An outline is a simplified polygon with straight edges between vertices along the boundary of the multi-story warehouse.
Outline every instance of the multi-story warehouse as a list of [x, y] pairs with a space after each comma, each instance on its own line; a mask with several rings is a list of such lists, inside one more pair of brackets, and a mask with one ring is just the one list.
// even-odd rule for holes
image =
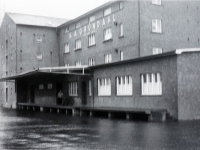
[[[176, 119], [183, 120], [200, 118], [199, 100], [199, 87], [198, 85], [200, 69], [198, 65], [200, 61], [199, 34], [199, 21], [198, 16], [199, 12], [200, 2], [196, 1], [172, 1], [151, 0], [147, 1], [115, 1], [109, 2], [79, 17], [57, 26], [45, 28], [34, 24], [31, 27], [27, 26], [23, 26], [23, 30], [27, 32], [16, 31], [19, 41], [24, 36], [30, 41], [27, 44], [30, 49], [25, 51], [28, 59], [21, 60], [20, 42], [13, 46], [16, 50], [17, 61], [16, 74], [1, 80], [15, 80], [17, 89], [17, 101], [9, 100], [12, 102], [42, 105], [56, 105], [57, 94], [61, 89], [66, 97], [73, 97], [75, 102], [73, 106], [86, 106], [90, 108], [108, 108], [152, 110], [159, 110], [166, 109], [169, 114]], [[45, 50], [40, 51], [41, 45], [34, 41], [36, 39], [46, 44]], [[30, 63], [30, 53], [36, 63]], [[35, 60], [35, 54], [42, 61]], [[48, 40], [46, 35], [50, 33]], [[27, 73], [23, 70], [31, 70]], [[8, 103], [3, 100], [4, 105]]]

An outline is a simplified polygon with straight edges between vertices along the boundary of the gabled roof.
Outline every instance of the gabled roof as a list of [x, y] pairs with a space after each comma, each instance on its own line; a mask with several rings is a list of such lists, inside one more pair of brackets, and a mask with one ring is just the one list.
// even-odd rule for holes
[[22, 25], [39, 26], [46, 27], [57, 27], [64, 23], [68, 21], [68, 19], [56, 18], [40, 16], [28, 15], [24, 14], [8, 13], [9, 12], [5, 13], [17, 24]]

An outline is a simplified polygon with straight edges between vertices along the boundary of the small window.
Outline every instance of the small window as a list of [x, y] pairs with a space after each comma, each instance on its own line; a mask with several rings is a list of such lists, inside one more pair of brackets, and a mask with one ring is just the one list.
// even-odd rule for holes
[[111, 14], [111, 7], [110, 7], [104, 10], [104, 16], [106, 16], [110, 14]]
[[95, 20], [95, 16], [90, 16], [89, 19], [89, 23], [96, 21]]
[[123, 9], [123, 3], [121, 1], [119, 4], [119, 9]]
[[161, 33], [162, 31], [162, 25], [161, 20], [157, 19], [153, 19], [155, 20], [152, 20], [152, 32]]
[[37, 60], [40, 61], [43, 59], [43, 55], [41, 54], [37, 54]]
[[104, 62], [107, 63], [111, 63], [112, 61], [112, 55], [111, 54], [108, 54], [104, 55]]
[[69, 53], [69, 43], [65, 43], [65, 53]]
[[123, 51], [120, 51], [120, 60], [124, 60], [124, 55]]
[[36, 37], [37, 44], [38, 43], [42, 43], [42, 37]]
[[148, 73], [146, 74], [142, 74], [141, 77], [141, 88], [142, 92], [141, 90], [142, 95], [162, 95], [162, 86], [161, 73]]
[[75, 27], [76, 29], [81, 27], [81, 26], [80, 22], [79, 22], [75, 24]]
[[42, 84], [39, 85], [39, 90], [44, 90], [44, 85]]
[[49, 90], [53, 89], [53, 84], [51, 83], [47, 85], [47, 89]]
[[92, 96], [92, 83], [90, 79], [89, 82], [89, 96]]
[[124, 32], [123, 25], [122, 22], [119, 26], [120, 30], [120, 35], [118, 36], [123, 37], [124, 36]]
[[65, 67], [69, 67], [70, 65], [68, 62], [66, 65], [65, 63]]
[[75, 50], [81, 49], [81, 39], [77, 39], [75, 42]]
[[78, 94], [77, 93], [78, 89], [77, 82], [71, 82], [68, 84], [69, 88], [69, 96], [77, 96]]
[[104, 30], [104, 41], [112, 39], [112, 32], [111, 28], [108, 28]]
[[161, 5], [161, 0], [152, 0], [152, 4], [159, 5]]
[[153, 55], [162, 53], [163, 52], [162, 48], [153, 48]]
[[91, 46], [95, 45], [95, 34], [92, 34], [88, 36], [88, 42], [89, 46]]
[[117, 89], [116, 88], [117, 92], [115, 93], [119, 96], [124, 95], [132, 95], [132, 76], [119, 76], [121, 77], [117, 77], [116, 80], [116, 87]]
[[69, 27], [66, 27], [65, 29], [65, 33], [68, 33], [69, 31]]
[[94, 66], [95, 64], [95, 59], [93, 58], [89, 58], [88, 61], [88, 65], [90, 66]]
[[79, 67], [80, 65], [81, 67], [81, 61], [76, 61], [75, 64], [75, 66]]
[[1, 45], [1, 49], [3, 50], [3, 42]]
[[98, 81], [98, 96], [110, 96], [111, 94], [111, 82], [110, 78], [104, 78], [96, 80]]

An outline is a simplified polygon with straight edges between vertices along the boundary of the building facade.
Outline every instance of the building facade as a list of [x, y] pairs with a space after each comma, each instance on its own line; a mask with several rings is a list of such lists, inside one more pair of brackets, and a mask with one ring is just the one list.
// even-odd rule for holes
[[[110, 108], [119, 108], [128, 109], [132, 108], [143, 109], [166, 109], [171, 117], [179, 120], [200, 119], [200, 111], [198, 105], [200, 102], [198, 91], [199, 70], [198, 63], [200, 62], [199, 43], [199, 21], [198, 16], [199, 12], [200, 2], [196, 1], [176, 1], [150, 0], [148, 1], [111, 1], [97, 8], [70, 21], [60, 20], [60, 24], [53, 25], [48, 21], [42, 24], [30, 24], [26, 22], [22, 24], [20, 19], [13, 14], [6, 14], [4, 18], [8, 23], [2, 24], [0, 37], [2, 62], [1, 68], [2, 80], [15, 81], [15, 83], [5, 82], [1, 83], [2, 90], [1, 99], [4, 107], [14, 107], [18, 103], [30, 103], [40, 105], [57, 105], [57, 93], [62, 90], [65, 98], [70, 97], [74, 99], [74, 106]], [[49, 19], [53, 22], [59, 21], [55, 19]]]

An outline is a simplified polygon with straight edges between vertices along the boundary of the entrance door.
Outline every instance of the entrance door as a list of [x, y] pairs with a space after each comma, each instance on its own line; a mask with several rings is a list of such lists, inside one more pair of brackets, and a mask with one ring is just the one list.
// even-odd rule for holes
[[86, 105], [87, 103], [87, 83], [86, 82], [82, 82], [82, 88], [81, 86], [82, 92], [82, 105]]
[[30, 88], [30, 99], [31, 103], [35, 103], [35, 88], [33, 84]]

